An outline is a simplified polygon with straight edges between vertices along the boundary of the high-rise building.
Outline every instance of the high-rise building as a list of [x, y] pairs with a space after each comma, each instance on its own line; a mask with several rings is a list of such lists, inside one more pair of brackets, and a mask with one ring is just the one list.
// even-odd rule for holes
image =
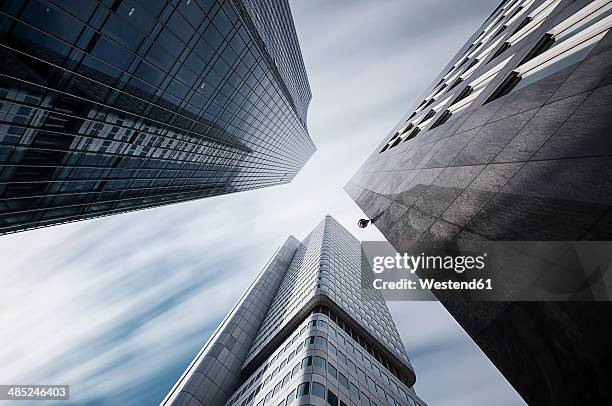
[[412, 387], [416, 378], [388, 309], [379, 291], [362, 289], [360, 242], [328, 215], [301, 243], [292, 236], [281, 247], [193, 361], [162, 403], [166, 405], [282, 405], [299, 404], [322, 405], [424, 405]]
[[287, 0], [153, 0], [68, 1], [64, 0], [8, 0], [0, 3], [0, 234], [290, 182], [316, 149], [307, 132], [306, 115], [311, 93]]
[[[399, 252], [408, 252], [413, 240], [612, 240], [612, 116], [609, 112], [612, 101], [612, 5], [611, 1], [533, 0], [510, 0], [502, 2], [454, 57], [347, 184], [346, 191]], [[612, 308], [609, 303], [464, 302], [443, 300], [443, 304], [530, 405], [612, 404], [611, 370]]]

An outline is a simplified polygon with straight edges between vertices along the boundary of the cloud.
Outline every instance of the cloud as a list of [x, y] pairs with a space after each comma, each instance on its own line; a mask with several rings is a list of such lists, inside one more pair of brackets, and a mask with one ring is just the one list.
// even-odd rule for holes
[[491, 404], [512, 406], [526, 404], [522, 399], [490, 361], [439, 302], [398, 302], [389, 302], [389, 308], [400, 333], [417, 376], [416, 391], [429, 405], [458, 406], [487, 405]]
[[[199, 240], [197, 246], [193, 244], [193, 232], [173, 241], [146, 238], [147, 231], [153, 224], [123, 234], [119, 239], [114, 226], [103, 220], [100, 224], [82, 223], [77, 233], [68, 233], [61, 241], [50, 244], [48, 249], [39, 252], [35, 243], [29, 250], [25, 240], [33, 241], [53, 229], [30, 232], [8, 237], [21, 247], [19, 254], [31, 260], [18, 262], [27, 266], [4, 269], [9, 275], [8, 282], [3, 288], [3, 296], [11, 305], [0, 309], [0, 319], [12, 328], [0, 331], [0, 339], [4, 344], [0, 356], [3, 367], [0, 372], [0, 382], [72, 384], [73, 400], [79, 402], [95, 401], [103, 404], [129, 404], [134, 400], [126, 397], [122, 388], [137, 387], [140, 392], [153, 394], [149, 401], [157, 401], [172, 384], [180, 370], [175, 365], [184, 366], [206, 339], [254, 276], [253, 259], [239, 250], [226, 251], [232, 248], [225, 238], [215, 238], [215, 233]], [[152, 377], [173, 367], [176, 371], [161, 387], [149, 387]], [[242, 242], [238, 247], [248, 251], [250, 247]], [[227, 272], [232, 269], [243, 269], [242, 273]]]

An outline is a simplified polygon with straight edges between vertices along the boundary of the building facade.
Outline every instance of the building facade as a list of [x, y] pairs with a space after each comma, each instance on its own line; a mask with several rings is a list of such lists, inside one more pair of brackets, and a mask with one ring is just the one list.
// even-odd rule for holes
[[[414, 240], [612, 240], [612, 117], [609, 113], [612, 97], [612, 5], [610, 1], [560, 0], [510, 0], [502, 2], [454, 57], [410, 110], [385, 138], [344, 188], [399, 252], [407, 252]], [[609, 303], [457, 302], [442, 303], [530, 405], [612, 404], [610, 351], [612, 308]]]
[[416, 394], [413, 387], [416, 378], [388, 309], [379, 291], [361, 290], [361, 249], [359, 241], [328, 215], [301, 243], [292, 236], [282, 246], [194, 360], [164, 400], [162, 405], [291, 405], [426, 405]]
[[306, 128], [307, 110], [311, 95], [288, 1], [197, 0], [179, 1], [110, 0], [106, 1], [8, 0], [0, 4], [0, 234], [290, 182], [316, 149]]

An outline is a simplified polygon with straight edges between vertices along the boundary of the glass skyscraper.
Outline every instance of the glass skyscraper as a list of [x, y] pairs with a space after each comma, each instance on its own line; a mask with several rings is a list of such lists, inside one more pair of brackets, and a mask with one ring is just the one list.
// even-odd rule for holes
[[425, 405], [412, 388], [416, 378], [388, 309], [379, 290], [361, 289], [361, 247], [359, 241], [328, 215], [301, 243], [292, 236], [287, 239], [234, 308], [221, 324], [167, 396], [161, 405], [208, 405], [247, 406], [306, 404], [313, 405], [397, 405], [408, 406]]
[[316, 149], [306, 128], [306, 114], [311, 95], [288, 1], [208, 0], [79, 0], [6, 0], [0, 5], [0, 234], [290, 182]]
[[[460, 49], [346, 185], [347, 192], [399, 252], [408, 252], [415, 240], [567, 241], [612, 239], [612, 114], [612, 3], [608, 0], [504, 0]], [[530, 405], [612, 404], [611, 367], [612, 307], [610, 302], [487, 302], [442, 300], [449, 311]], [[512, 276], [502, 279], [496, 281], [498, 289], [510, 289], [514, 281]]]

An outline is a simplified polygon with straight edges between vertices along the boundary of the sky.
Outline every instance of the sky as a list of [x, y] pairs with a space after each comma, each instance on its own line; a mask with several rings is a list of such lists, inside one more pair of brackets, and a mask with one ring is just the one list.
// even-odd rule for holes
[[[295, 0], [290, 2], [313, 95], [309, 111], [308, 128], [318, 150], [291, 184], [157, 208], [0, 237], [0, 326], [0, 384], [71, 384], [71, 405], [137, 405], [158, 403], [280, 244], [291, 234], [302, 240], [326, 214], [331, 214], [360, 240], [382, 240], [382, 235], [372, 226], [360, 230], [355, 223], [363, 215], [342, 188], [375, 147], [421, 95], [427, 86], [497, 5], [493, 1]], [[435, 302], [394, 302], [389, 305], [417, 374], [416, 392], [431, 406], [521, 405], [525, 403], [440, 304]]]

